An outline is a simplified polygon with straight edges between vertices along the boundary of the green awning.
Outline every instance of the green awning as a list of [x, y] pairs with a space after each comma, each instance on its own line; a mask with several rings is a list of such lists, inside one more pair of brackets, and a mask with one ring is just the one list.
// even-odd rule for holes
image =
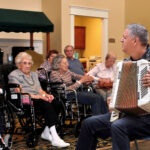
[[0, 9], [0, 31], [9, 32], [53, 32], [54, 28], [54, 26], [53, 24], [43, 12], [27, 11], [18, 10], [6, 9]]

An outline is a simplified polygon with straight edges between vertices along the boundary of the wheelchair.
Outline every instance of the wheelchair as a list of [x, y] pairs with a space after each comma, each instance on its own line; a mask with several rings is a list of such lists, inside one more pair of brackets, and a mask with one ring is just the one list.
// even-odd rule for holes
[[[39, 79], [41, 83], [42, 88], [46, 88], [43, 90], [45, 90], [51, 94], [60, 102], [61, 106], [61, 110], [59, 116], [59, 123], [58, 128], [62, 129], [62, 128], [66, 127], [66, 121], [70, 122], [70, 124], [69, 124], [71, 127], [74, 126], [74, 131], [73, 131], [76, 138], [79, 134], [79, 131], [81, 127], [81, 124], [84, 119], [90, 115], [91, 115], [90, 106], [87, 106], [78, 102], [77, 95], [77, 91], [75, 90], [66, 90], [66, 86], [62, 82], [58, 82], [54, 83], [50, 81], [50, 72], [47, 72], [44, 68], [40, 68], [37, 70], [42, 70], [44, 73], [46, 77], [46, 80]], [[89, 86], [82, 85], [79, 90], [81, 91], [92, 92], [93, 92], [93, 89]], [[74, 98], [68, 98], [67, 95], [68, 92], [72, 92], [74, 96], [72, 97]], [[61, 86], [62, 85], [64, 86]]]
[[4, 150], [9, 149], [12, 147], [12, 136], [14, 129], [14, 118], [11, 108], [7, 103], [6, 98], [5, 100], [6, 94], [6, 93], [4, 89], [0, 88], [0, 132], [1, 130], [0, 135], [0, 148]]
[[[38, 143], [38, 136], [36, 130], [37, 129], [36, 126], [35, 111], [34, 107], [33, 102], [30, 97], [28, 93], [16, 93], [11, 91], [12, 88], [20, 88], [20, 85], [16, 84], [8, 84], [6, 88], [6, 96], [7, 106], [9, 106], [11, 110], [12, 115], [13, 113], [13, 119], [12, 117], [13, 123], [13, 129], [12, 127], [13, 133], [11, 134], [17, 134], [19, 133], [18, 130], [21, 129], [21, 133], [23, 130], [25, 134], [26, 132], [28, 135], [26, 139], [26, 143], [28, 147], [33, 147], [37, 145]], [[21, 128], [16, 127], [16, 124], [18, 121], [21, 127], [19, 127]], [[21, 92], [21, 89], [20, 90]]]
[[[59, 85], [62, 85], [62, 83], [51, 83], [51, 93], [56, 97], [58, 97], [59, 101], [61, 101], [63, 108], [64, 111], [63, 112], [61, 115], [62, 115], [61, 126], [62, 128], [69, 127], [73, 127], [73, 135], [74, 133], [75, 137], [79, 137], [78, 136], [80, 132], [81, 126], [84, 119], [92, 115], [91, 108], [91, 106], [89, 105], [82, 104], [79, 102], [78, 101], [77, 94], [78, 90], [83, 90], [89, 92], [93, 92], [91, 88], [89, 87], [90, 88], [83, 86], [85, 87], [81, 87], [81, 89], [75, 90], [67, 90], [66, 86], [64, 83], [63, 86], [61, 86]], [[73, 97], [68, 96], [68, 92], [71, 92], [73, 96]], [[69, 122], [69, 125], [66, 125], [66, 122]]]
[[3, 92], [0, 95], [1, 102], [0, 105], [1, 118], [0, 120], [1, 130], [1, 134], [3, 138], [4, 136], [4, 142], [7, 147], [11, 147], [12, 145], [12, 138], [14, 134], [28, 135], [26, 137], [26, 143], [28, 147], [33, 147], [37, 145], [38, 143], [38, 137], [39, 131], [38, 129], [44, 128], [45, 121], [39, 110], [34, 108], [34, 103], [29, 94], [27, 93], [20, 93], [22, 92], [17, 93], [13, 90], [12, 89], [16, 88], [20, 88], [20, 85], [16, 84], [8, 84], [8, 74], [16, 68], [8, 66], [10, 67], [8, 68], [6, 67], [4, 71], [3, 69], [5, 68], [0, 68], [0, 70], [2, 73], [0, 77], [1, 84], [2, 82], [2, 88], [0, 88], [0, 93]]

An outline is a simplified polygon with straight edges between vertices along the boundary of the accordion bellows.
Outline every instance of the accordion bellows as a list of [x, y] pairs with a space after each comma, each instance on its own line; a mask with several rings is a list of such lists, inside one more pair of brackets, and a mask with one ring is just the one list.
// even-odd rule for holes
[[141, 80], [146, 73], [147, 73], [147, 69], [150, 68], [149, 66], [149, 62], [145, 60], [140, 60], [136, 62], [130, 62], [132, 61], [126, 62], [119, 62], [117, 65], [117, 71], [113, 86], [112, 95], [112, 99], [110, 105], [111, 108], [115, 110], [115, 109], [125, 113], [128, 114], [139, 115], [146, 114], [150, 112], [150, 94], [148, 92], [148, 87], [144, 87], [142, 84]]

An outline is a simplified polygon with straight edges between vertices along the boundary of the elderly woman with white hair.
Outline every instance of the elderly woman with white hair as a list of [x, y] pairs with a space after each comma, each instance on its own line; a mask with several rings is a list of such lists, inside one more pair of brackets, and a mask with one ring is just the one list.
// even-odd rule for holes
[[[53, 58], [52, 65], [52, 71], [50, 77], [51, 82], [62, 82], [66, 85], [66, 89], [69, 90], [76, 90], [82, 85], [80, 84], [86, 83], [86, 84], [93, 81], [93, 77], [92, 77], [88, 75], [81, 75], [71, 72], [68, 68], [68, 62], [65, 56], [60, 54]], [[91, 109], [93, 114], [95, 115], [99, 114], [103, 114], [107, 112], [107, 109], [106, 104], [103, 99], [99, 94], [91, 93], [92, 92], [87, 92], [81, 91], [83, 92], [78, 91], [77, 93], [77, 97], [78, 101], [82, 104], [91, 105]], [[72, 92], [68, 92], [67, 97], [68, 99], [73, 98], [74, 98], [74, 93]], [[75, 83], [71, 80], [73, 79], [77, 81]]]
[[[16, 65], [18, 69], [15, 70], [10, 73], [8, 77], [9, 79], [9, 83], [14, 83], [19, 84], [22, 90], [21, 92], [24, 93], [29, 93], [32, 99], [36, 99], [36, 101], [34, 101], [34, 106], [36, 107], [40, 106], [41, 109], [45, 119], [46, 126], [44, 130], [41, 135], [41, 138], [46, 140], [50, 141], [53, 146], [64, 147], [66, 147], [70, 145], [70, 144], [63, 141], [59, 136], [56, 130], [55, 125], [56, 124], [58, 120], [57, 116], [56, 107], [57, 100], [54, 99], [53, 95], [48, 94], [44, 91], [42, 89], [39, 82], [37, 73], [35, 72], [31, 72], [31, 68], [33, 64], [32, 58], [29, 54], [25, 52], [21, 52], [16, 56], [15, 61]], [[19, 89], [16, 89], [16, 91], [17, 93]]]

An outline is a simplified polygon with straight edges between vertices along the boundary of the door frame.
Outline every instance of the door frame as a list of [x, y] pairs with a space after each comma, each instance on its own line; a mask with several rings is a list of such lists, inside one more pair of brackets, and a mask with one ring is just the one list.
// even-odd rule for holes
[[92, 17], [101, 18], [102, 20], [102, 39], [101, 43], [102, 45], [101, 47], [102, 51], [101, 55], [102, 53], [102, 62], [104, 62], [105, 58], [106, 54], [107, 56], [108, 50], [108, 12], [109, 14], [108, 10], [104, 10], [95, 8], [82, 7], [78, 6], [70, 6], [70, 17], [71, 33], [70, 31], [71, 35], [71, 45], [75, 46], [74, 45], [74, 17], [77, 16], [81, 16]]

